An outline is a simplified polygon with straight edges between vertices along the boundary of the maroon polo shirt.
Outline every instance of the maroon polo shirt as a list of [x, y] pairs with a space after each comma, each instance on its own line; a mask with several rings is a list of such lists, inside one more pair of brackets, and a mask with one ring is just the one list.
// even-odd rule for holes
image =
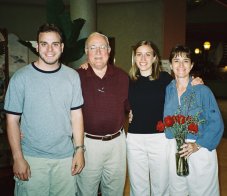
[[87, 70], [81, 69], [77, 70], [80, 76], [83, 95], [84, 101], [83, 109], [84, 124], [85, 132], [91, 134], [97, 135], [101, 135], [112, 134], [118, 131], [123, 125], [125, 121], [126, 114], [129, 110], [128, 103], [128, 91], [129, 79], [126, 73], [120, 69], [115, 66], [108, 65], [107, 70], [103, 78], [99, 78], [94, 72], [90, 65]]

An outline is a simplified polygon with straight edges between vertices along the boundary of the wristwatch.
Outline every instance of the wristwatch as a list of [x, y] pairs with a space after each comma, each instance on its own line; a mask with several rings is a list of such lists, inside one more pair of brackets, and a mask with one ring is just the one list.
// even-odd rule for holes
[[86, 151], [85, 145], [78, 145], [80, 146], [75, 146], [74, 150], [75, 148], [75, 152], [76, 151], [80, 149], [84, 152]]

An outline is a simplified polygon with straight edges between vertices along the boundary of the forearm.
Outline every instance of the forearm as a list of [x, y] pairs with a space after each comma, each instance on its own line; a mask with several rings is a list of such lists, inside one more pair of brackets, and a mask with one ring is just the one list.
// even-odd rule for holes
[[72, 111], [72, 127], [73, 137], [74, 143], [77, 145], [75, 146], [80, 146], [84, 145], [84, 130], [83, 119], [82, 110], [80, 109], [76, 109], [78, 110]]
[[23, 154], [21, 148], [20, 139], [21, 141], [20, 136], [19, 119], [21, 117], [15, 115], [7, 114], [7, 118], [6, 124], [7, 122], [7, 131], [8, 139], [11, 149], [14, 161], [17, 159], [23, 158]]
[[83, 121], [82, 110], [80, 109], [75, 110], [71, 111], [72, 119], [72, 129], [74, 142], [77, 147], [76, 146], [76, 151], [75, 151], [72, 163], [72, 175], [75, 175], [81, 172], [85, 164], [84, 157], [84, 149], [85, 151], [84, 144], [84, 130]]

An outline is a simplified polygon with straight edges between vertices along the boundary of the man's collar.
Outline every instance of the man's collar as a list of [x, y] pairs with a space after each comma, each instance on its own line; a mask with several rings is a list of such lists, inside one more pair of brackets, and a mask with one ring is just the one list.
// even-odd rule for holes
[[[107, 64], [107, 69], [105, 74], [103, 78], [111, 76], [114, 74], [114, 65]], [[90, 64], [88, 64], [88, 67], [87, 72], [86, 72], [88, 77], [90, 77], [97, 76], [92, 68]]]

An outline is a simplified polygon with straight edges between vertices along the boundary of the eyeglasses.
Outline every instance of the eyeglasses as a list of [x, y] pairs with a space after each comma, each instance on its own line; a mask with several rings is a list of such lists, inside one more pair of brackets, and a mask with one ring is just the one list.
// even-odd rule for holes
[[91, 51], [96, 51], [98, 49], [102, 51], [104, 51], [108, 49], [110, 47], [106, 45], [95, 46], [97, 45], [90, 45], [92, 46], [87, 46], [89, 47], [85, 48]]

